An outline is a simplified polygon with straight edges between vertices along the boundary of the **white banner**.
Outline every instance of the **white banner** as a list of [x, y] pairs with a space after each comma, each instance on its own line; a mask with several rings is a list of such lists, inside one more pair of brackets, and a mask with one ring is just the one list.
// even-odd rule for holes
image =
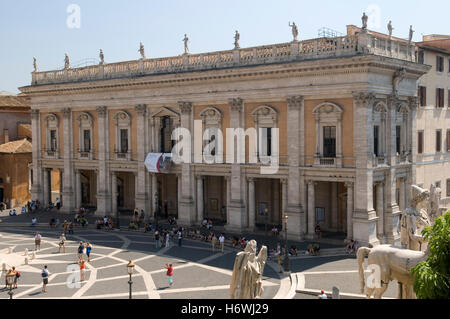
[[167, 173], [171, 165], [172, 159], [172, 154], [170, 153], [149, 153], [146, 158], [145, 163], [145, 165], [148, 171], [154, 173]]

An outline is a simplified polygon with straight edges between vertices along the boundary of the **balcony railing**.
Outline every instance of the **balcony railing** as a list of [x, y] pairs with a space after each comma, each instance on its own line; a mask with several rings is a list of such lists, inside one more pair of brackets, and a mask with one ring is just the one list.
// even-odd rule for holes
[[358, 54], [372, 54], [400, 59], [415, 62], [415, 45], [408, 46], [407, 42], [378, 37], [369, 33], [330, 38], [320, 38], [302, 41], [277, 44], [223, 51], [153, 59], [129, 61], [70, 69], [57, 70], [32, 73], [32, 85], [37, 85], [98, 80], [176, 72], [214, 69], [231, 67], [246, 66], [315, 59], [350, 56]]

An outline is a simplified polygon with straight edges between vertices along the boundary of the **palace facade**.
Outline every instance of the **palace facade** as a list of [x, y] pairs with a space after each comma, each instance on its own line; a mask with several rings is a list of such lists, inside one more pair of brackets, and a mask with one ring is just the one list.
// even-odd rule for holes
[[[143, 209], [149, 219], [160, 206], [184, 225], [199, 224], [204, 217], [225, 223], [227, 230], [240, 231], [275, 225], [283, 226], [286, 215], [288, 236], [296, 240], [313, 238], [316, 222], [325, 231], [342, 233], [365, 244], [399, 243], [398, 225], [400, 210], [406, 207], [410, 194], [410, 186], [415, 183], [416, 131], [414, 120], [417, 108], [417, 81], [430, 67], [417, 62], [415, 45], [407, 41], [383, 37], [364, 30], [343, 37], [325, 38], [200, 54], [187, 54], [169, 58], [147, 59], [77, 68], [32, 73], [32, 85], [20, 89], [31, 99], [33, 140], [33, 170], [32, 198], [47, 202], [51, 193], [50, 171], [61, 171], [63, 210], [72, 211], [83, 205], [96, 207], [97, 215], [114, 215], [136, 208]], [[279, 157], [279, 170], [274, 174], [261, 174], [264, 156], [258, 156], [257, 164], [248, 161], [251, 150], [246, 145], [246, 163], [207, 164], [194, 162], [194, 147], [190, 151], [191, 163], [174, 164], [166, 173], [150, 173], [144, 161], [149, 153], [170, 153], [175, 142], [171, 140], [172, 131], [181, 126], [193, 133], [195, 120], [202, 121], [203, 129], [222, 129], [224, 142], [223, 152], [216, 154], [225, 158], [227, 141], [225, 133], [227, 128], [258, 128], [257, 154]], [[274, 147], [276, 136], [274, 129], [278, 129], [278, 147]]]

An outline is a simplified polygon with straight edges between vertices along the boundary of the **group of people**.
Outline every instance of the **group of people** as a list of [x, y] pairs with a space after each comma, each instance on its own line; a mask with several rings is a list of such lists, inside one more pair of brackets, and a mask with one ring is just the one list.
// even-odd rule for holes
[[348, 254], [352, 254], [355, 253], [355, 255], [358, 249], [359, 249], [360, 245], [358, 242], [351, 239], [349, 243], [348, 243], [346, 247], [347, 251]]
[[[12, 269], [6, 269], [4, 270], [5, 276], [5, 289], [9, 288], [10, 289], [17, 289], [18, 283], [18, 281], [21, 276], [20, 272], [17, 270], [16, 270], [14, 266], [10, 268]], [[8, 283], [7, 277], [12, 275], [14, 276], [14, 280], [12, 284], [11, 285], [9, 284]]]
[[203, 219], [202, 224], [201, 226], [208, 229], [209, 230], [211, 230], [213, 226], [213, 223], [211, 219], [205, 219], [207, 218]]
[[308, 246], [308, 251], [309, 255], [316, 256], [320, 254], [320, 247], [319, 243], [316, 242], [316, 243], [311, 244], [311, 242]]
[[160, 229], [156, 229], [154, 234], [155, 244], [157, 249], [161, 248], [163, 245], [166, 248], [170, 247], [170, 242], [171, 232], [173, 237], [173, 231], [170, 231], [159, 228]]

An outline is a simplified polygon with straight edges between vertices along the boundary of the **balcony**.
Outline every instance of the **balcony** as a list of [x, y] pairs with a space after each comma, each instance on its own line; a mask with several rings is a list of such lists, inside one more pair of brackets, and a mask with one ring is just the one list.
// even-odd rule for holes
[[341, 168], [342, 166], [342, 157], [324, 157], [317, 155], [314, 158], [314, 167], [322, 167]]
[[398, 154], [397, 152], [396, 159], [396, 164], [400, 164], [398, 165], [405, 164], [409, 164], [411, 163], [410, 158], [410, 153], [404, 152], [402, 154]]
[[115, 153], [115, 158], [118, 160], [131, 160], [131, 153], [130, 151], [122, 150], [121, 151], [117, 150], [113, 153]]
[[58, 149], [54, 148], [50, 149], [46, 149], [44, 152], [44, 156], [48, 158], [58, 158], [58, 153], [59, 155]]
[[373, 162], [373, 167], [387, 166], [386, 159], [386, 157], [384, 156], [379, 156], [377, 157], [374, 153]]
[[82, 159], [90, 159], [88, 160], [92, 159], [92, 151], [90, 150], [78, 150], [79, 158]]

